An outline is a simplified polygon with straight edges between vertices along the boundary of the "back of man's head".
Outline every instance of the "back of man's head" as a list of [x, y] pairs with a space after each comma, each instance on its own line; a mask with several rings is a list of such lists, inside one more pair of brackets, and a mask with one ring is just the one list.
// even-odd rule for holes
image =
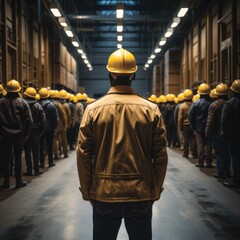
[[109, 76], [111, 81], [111, 85], [131, 85], [131, 81], [135, 78], [135, 73], [138, 69], [134, 55], [128, 51], [122, 48], [117, 50], [111, 54], [108, 60], [108, 64], [106, 67], [109, 72]]

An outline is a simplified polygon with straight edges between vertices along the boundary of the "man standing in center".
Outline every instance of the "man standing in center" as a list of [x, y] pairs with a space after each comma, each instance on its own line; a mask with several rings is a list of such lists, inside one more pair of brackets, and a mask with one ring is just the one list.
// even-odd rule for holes
[[125, 226], [130, 239], [147, 240], [152, 239], [152, 231], [151, 227], [152, 215], [152, 206], [154, 201], [159, 199], [163, 188], [163, 184], [166, 172], [168, 158], [166, 148], [166, 135], [165, 128], [162, 117], [157, 105], [136, 94], [131, 87], [131, 83], [135, 76], [137, 69], [135, 58], [130, 52], [124, 49], [119, 49], [111, 54], [108, 60], [107, 70], [109, 71], [109, 75], [111, 87], [107, 94], [93, 103], [88, 105], [84, 113], [80, 128], [77, 149], [77, 161], [80, 184], [80, 189], [83, 199], [91, 202], [93, 209], [93, 240], [112, 240], [117, 239], [118, 232], [123, 218], [125, 222]]

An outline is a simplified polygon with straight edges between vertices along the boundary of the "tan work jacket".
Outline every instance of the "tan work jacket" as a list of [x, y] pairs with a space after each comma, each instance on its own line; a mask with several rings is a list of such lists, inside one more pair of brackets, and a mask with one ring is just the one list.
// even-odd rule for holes
[[166, 140], [165, 129], [162, 117], [157, 105], [134, 93], [130, 86], [116, 86], [111, 88], [108, 94], [93, 103], [88, 105], [84, 113], [80, 128], [77, 149], [77, 160], [78, 170], [82, 195], [84, 200], [94, 199], [99, 201], [110, 202], [129, 202], [151, 200], [155, 200], [159, 199], [166, 172], [168, 158], [166, 150]]

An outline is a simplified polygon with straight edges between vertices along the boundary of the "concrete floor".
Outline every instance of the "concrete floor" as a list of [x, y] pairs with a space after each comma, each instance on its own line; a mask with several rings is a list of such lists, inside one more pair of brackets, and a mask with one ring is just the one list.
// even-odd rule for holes
[[[168, 149], [169, 162], [166, 180], [164, 185], [165, 189], [160, 200], [154, 203], [153, 212], [153, 240], [183, 240], [240, 239], [240, 190], [226, 188], [216, 179], [211, 176], [216, 169], [202, 170], [195, 167], [192, 160], [182, 159], [180, 151]], [[27, 187], [20, 189], [14, 189], [14, 181], [12, 181], [12, 187], [8, 190], [0, 190], [0, 239], [21, 240], [35, 240], [39, 239], [48, 240], [92, 240], [92, 216], [91, 205], [87, 202], [82, 200], [81, 195], [78, 189], [79, 185], [76, 167], [76, 156], [73, 150], [68, 159], [63, 159], [56, 162], [56, 167], [49, 169], [46, 168], [43, 175], [36, 177], [24, 177], [29, 183]], [[123, 223], [119, 233], [118, 240], [123, 240], [128, 239]]]

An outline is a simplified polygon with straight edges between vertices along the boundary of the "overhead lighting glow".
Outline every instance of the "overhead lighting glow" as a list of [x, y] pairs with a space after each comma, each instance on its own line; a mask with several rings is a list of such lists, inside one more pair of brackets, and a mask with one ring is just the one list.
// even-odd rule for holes
[[153, 62], [152, 58], [151, 60], [150, 58], [147, 63], [150, 64]]
[[148, 68], [149, 66], [149, 64], [145, 64], [145, 67]]
[[65, 32], [68, 37], [73, 37], [74, 36], [72, 31], [68, 29], [68, 31], [66, 28]]
[[81, 55], [82, 59], [86, 59], [86, 57], [87, 59], [86, 54], [83, 54]]
[[85, 64], [89, 64], [89, 62], [86, 58], [84, 61]]
[[167, 38], [171, 36], [173, 33], [173, 29], [172, 28], [168, 28], [167, 31], [164, 36]]
[[122, 48], [122, 44], [118, 43], [117, 46], [117, 48]]
[[162, 46], [166, 43], [166, 38], [162, 37], [159, 42], [159, 45]]
[[123, 18], [124, 12], [124, 5], [122, 4], [117, 4], [116, 9], [116, 18]]
[[63, 27], [67, 27], [68, 25], [64, 17], [60, 17], [59, 19], [58, 17], [59, 24]]
[[159, 53], [161, 50], [161, 48], [156, 48], [154, 52], [157, 53]]
[[177, 16], [178, 17], [184, 17], [188, 10], [188, 8], [181, 8], [178, 13]]
[[79, 47], [79, 43], [76, 41], [72, 41], [73, 46], [78, 47]]
[[117, 32], [123, 32], [123, 26], [119, 25], [117, 27]]
[[59, 10], [56, 6], [51, 7], [50, 9], [52, 13], [55, 17], [61, 17], [61, 14]]
[[152, 59], [153, 59], [157, 56], [153, 54], [149, 57]]
[[123, 41], [123, 36], [122, 35], [118, 35], [117, 37], [117, 41]]
[[78, 53], [82, 54], [83, 52], [83, 50], [81, 49], [76, 50], [78, 51]]
[[171, 23], [171, 28], [174, 28], [178, 26], [180, 22], [180, 18], [178, 17], [179, 18], [175, 17], [173, 20], [172, 25]]

